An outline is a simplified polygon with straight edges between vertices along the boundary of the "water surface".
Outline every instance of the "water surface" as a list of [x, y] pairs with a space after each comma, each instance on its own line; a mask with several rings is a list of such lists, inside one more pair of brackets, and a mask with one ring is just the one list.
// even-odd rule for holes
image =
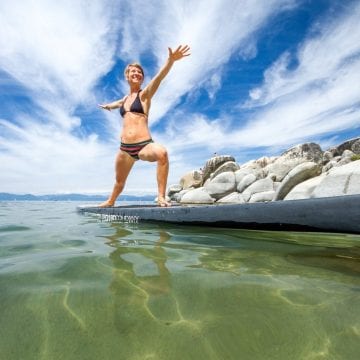
[[76, 202], [0, 202], [0, 360], [49, 359], [127, 359], [287, 359], [356, 359], [360, 350], [360, 279], [360, 236], [343, 234], [274, 232], [146, 224], [126, 224], [102, 221], [94, 215], [83, 216], [75, 212]]

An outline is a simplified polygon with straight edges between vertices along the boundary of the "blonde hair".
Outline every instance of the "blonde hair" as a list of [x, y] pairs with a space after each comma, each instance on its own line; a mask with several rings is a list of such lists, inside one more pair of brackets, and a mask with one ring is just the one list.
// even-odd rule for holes
[[142, 67], [139, 63], [132, 63], [127, 65], [124, 71], [124, 75], [127, 80], [127, 77], [130, 69], [130, 67], [134, 67], [138, 68], [141, 72], [144, 78], [144, 71]]

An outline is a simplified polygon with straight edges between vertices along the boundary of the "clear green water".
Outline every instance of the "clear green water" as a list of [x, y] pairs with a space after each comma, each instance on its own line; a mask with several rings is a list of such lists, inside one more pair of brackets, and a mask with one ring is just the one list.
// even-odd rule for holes
[[360, 250], [360, 236], [337, 234], [252, 231], [141, 224], [136, 225], [102, 222], [97, 217], [80, 215], [75, 212], [76, 203], [40, 202], [0, 203], [0, 360], [55, 359], [102, 359], [197, 359], [357, 359], [360, 352]]

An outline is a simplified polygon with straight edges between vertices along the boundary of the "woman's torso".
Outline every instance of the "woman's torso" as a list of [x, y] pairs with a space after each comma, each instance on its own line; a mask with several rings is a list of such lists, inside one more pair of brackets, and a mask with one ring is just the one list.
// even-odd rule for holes
[[150, 101], [141, 101], [140, 96], [140, 90], [135, 97], [136, 98], [126, 97], [123, 104], [120, 109], [120, 113], [123, 117], [123, 126], [121, 136], [121, 141], [125, 143], [134, 143], [143, 141], [151, 138], [150, 132], [148, 126], [148, 113], [150, 106]]

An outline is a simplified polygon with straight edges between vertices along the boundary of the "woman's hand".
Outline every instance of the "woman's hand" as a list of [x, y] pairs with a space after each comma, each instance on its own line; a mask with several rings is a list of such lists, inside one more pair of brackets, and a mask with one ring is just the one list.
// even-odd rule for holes
[[170, 70], [174, 63], [174, 62], [190, 55], [190, 47], [187, 45], [183, 46], [181, 45], [174, 51], [170, 48], [168, 48], [169, 56], [167, 60], [164, 65], [150, 82], [144, 89], [142, 92], [142, 100], [147, 98], [147, 101], [151, 101], [151, 99], [157, 90], [161, 82], [166, 76]]
[[182, 59], [182, 58], [190, 55], [189, 50], [190, 52], [190, 48], [188, 45], [182, 46], [180, 45], [174, 52], [170, 47], [168, 48], [169, 52], [169, 59], [173, 61], [176, 61]]
[[111, 109], [109, 105], [107, 104], [102, 105], [104, 104], [98, 104], [99, 107], [105, 110], [111, 111]]

